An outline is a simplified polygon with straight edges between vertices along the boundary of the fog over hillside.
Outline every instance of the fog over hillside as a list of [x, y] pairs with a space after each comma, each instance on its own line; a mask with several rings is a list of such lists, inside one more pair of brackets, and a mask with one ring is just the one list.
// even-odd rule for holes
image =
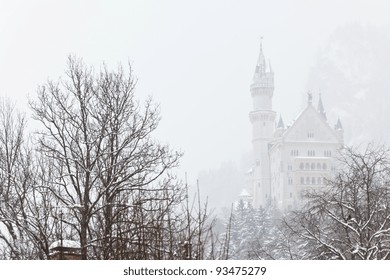
[[390, 136], [390, 115], [388, 109], [388, 98], [390, 94], [390, 38], [388, 30], [371, 25], [355, 24], [349, 24], [336, 29], [325, 46], [318, 51], [318, 58], [309, 75], [307, 88], [315, 90], [321, 90], [325, 107], [331, 119], [335, 122], [339, 116], [345, 130], [345, 136], [346, 144], [353, 145], [358, 145], [368, 141], [383, 142], [389, 142]]

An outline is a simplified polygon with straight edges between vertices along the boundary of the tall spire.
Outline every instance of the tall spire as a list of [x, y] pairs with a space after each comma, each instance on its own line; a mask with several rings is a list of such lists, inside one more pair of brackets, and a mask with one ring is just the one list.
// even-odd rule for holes
[[268, 61], [269, 69], [269, 70], [272, 74], [272, 68], [270, 58]]
[[312, 103], [312, 99], [313, 97], [311, 92], [309, 91], [307, 92], [308, 100], [308, 104], [311, 105]]
[[326, 113], [324, 109], [323, 103], [322, 102], [321, 93], [320, 91], [319, 96], [318, 106], [317, 109], [318, 111], [325, 120], [327, 120]]
[[335, 130], [343, 130], [343, 128], [339, 117], [338, 120], [335, 126]]
[[281, 114], [280, 116], [277, 127], [279, 129], [284, 129], [285, 125], [284, 127], [284, 123]]
[[263, 53], [262, 42], [263, 37], [261, 37], [260, 44], [260, 48], [259, 55], [256, 66], [254, 76], [254, 80], [255, 80], [262, 77], [265, 73], [266, 71], [266, 63], [265, 58]]

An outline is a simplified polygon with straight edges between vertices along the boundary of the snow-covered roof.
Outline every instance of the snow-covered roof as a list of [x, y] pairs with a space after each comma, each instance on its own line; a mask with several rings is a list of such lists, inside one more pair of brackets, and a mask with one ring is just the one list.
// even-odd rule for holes
[[80, 248], [80, 243], [76, 241], [72, 240], [68, 240], [64, 239], [66, 240], [58, 240], [52, 243], [49, 248], [51, 250], [59, 247], [70, 248]]
[[251, 197], [251, 194], [245, 189], [243, 189], [240, 194], [239, 196], [242, 197]]
[[249, 174], [253, 172], [253, 168], [252, 166], [249, 170], [248, 169], [246, 173]]

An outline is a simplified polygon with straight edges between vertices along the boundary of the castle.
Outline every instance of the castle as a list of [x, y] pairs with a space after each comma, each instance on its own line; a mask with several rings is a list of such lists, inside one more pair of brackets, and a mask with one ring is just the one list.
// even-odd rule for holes
[[343, 128], [339, 118], [333, 129], [328, 123], [326, 115], [320, 94], [317, 106], [313, 105], [312, 93], [308, 93], [308, 101], [306, 107], [291, 125], [285, 126], [281, 116], [276, 120], [276, 113], [272, 107], [272, 101], [274, 89], [274, 74], [271, 68], [267, 66], [263, 52], [262, 45], [260, 43], [260, 51], [250, 89], [253, 105], [253, 109], [249, 115], [252, 128], [253, 166], [248, 173], [248, 192], [243, 192], [242, 196], [250, 200], [254, 207], [263, 207], [272, 201], [282, 210], [291, 210], [299, 207], [302, 200], [301, 195], [302, 191], [311, 188], [324, 188], [326, 184], [326, 179], [331, 178], [335, 170], [335, 158], [339, 149], [343, 146]]

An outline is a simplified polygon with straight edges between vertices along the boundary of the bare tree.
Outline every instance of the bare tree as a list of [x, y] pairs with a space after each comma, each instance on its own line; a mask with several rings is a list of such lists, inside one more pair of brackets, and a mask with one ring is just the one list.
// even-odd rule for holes
[[17, 222], [19, 216], [23, 208], [23, 202], [27, 192], [23, 189], [25, 177], [20, 177], [23, 173], [23, 151], [24, 131], [26, 124], [24, 116], [18, 113], [10, 102], [1, 100], [0, 105], [0, 196], [0, 238], [5, 247], [4, 257], [21, 259], [23, 254], [21, 241], [23, 237], [20, 232]]
[[55, 82], [49, 81], [38, 89], [38, 98], [30, 103], [34, 118], [43, 126], [36, 133], [34, 150], [25, 139], [24, 132], [26, 125], [24, 116], [17, 113], [9, 103], [1, 103], [0, 111], [0, 259], [47, 259], [51, 257], [50, 245], [68, 239], [80, 242], [82, 259], [201, 259], [214, 257], [213, 224], [206, 204], [202, 204], [199, 198], [190, 206], [187, 186], [182, 184], [172, 172], [178, 163], [181, 153], [171, 151], [167, 145], [161, 145], [152, 136], [160, 120], [158, 107], [149, 98], [143, 105], [135, 100], [135, 83], [130, 66], [127, 72], [121, 66], [115, 71], [110, 71], [104, 65], [97, 74], [79, 59], [69, 56], [66, 77]]
[[54, 230], [57, 224], [53, 219], [51, 212], [53, 200], [51, 196], [43, 182], [46, 182], [42, 176], [51, 176], [51, 165], [44, 161], [40, 160], [30, 147], [24, 133], [26, 122], [24, 115], [18, 112], [10, 101], [1, 101], [0, 104], [0, 245], [2, 254], [0, 258], [9, 259], [47, 259], [49, 256], [49, 246], [50, 242], [54, 236]]
[[[115, 247], [113, 237], [115, 223], [122, 217], [126, 217], [145, 206], [148, 201], [167, 200], [159, 194], [175, 188], [174, 178], [167, 175], [169, 170], [177, 165], [180, 153], [170, 151], [168, 147], [157, 143], [150, 135], [156, 129], [159, 122], [158, 108], [149, 100], [142, 107], [134, 98], [135, 81], [130, 68], [128, 74], [120, 67], [115, 71], [108, 71], [105, 66], [97, 75], [80, 60], [70, 56], [65, 80], [51, 81], [38, 89], [38, 99], [30, 103], [36, 120], [40, 121], [44, 128], [39, 133], [38, 152], [55, 166], [56, 173], [47, 184], [61, 207], [68, 209], [67, 225], [78, 232], [81, 248], [82, 259], [86, 259], [89, 254], [98, 254], [90, 257], [107, 259], [115, 257], [112, 253]], [[95, 249], [88, 251], [88, 246]], [[143, 199], [134, 201], [135, 197]]]
[[337, 176], [329, 182], [329, 189], [325, 191], [311, 191], [306, 194], [308, 201], [307, 206], [302, 210], [295, 213], [292, 218], [286, 221], [286, 225], [296, 238], [300, 240], [300, 258], [313, 259], [390, 259], [390, 179], [389, 150], [384, 147], [376, 147], [370, 143], [362, 153], [348, 147], [342, 152], [341, 161], [341, 168]]

